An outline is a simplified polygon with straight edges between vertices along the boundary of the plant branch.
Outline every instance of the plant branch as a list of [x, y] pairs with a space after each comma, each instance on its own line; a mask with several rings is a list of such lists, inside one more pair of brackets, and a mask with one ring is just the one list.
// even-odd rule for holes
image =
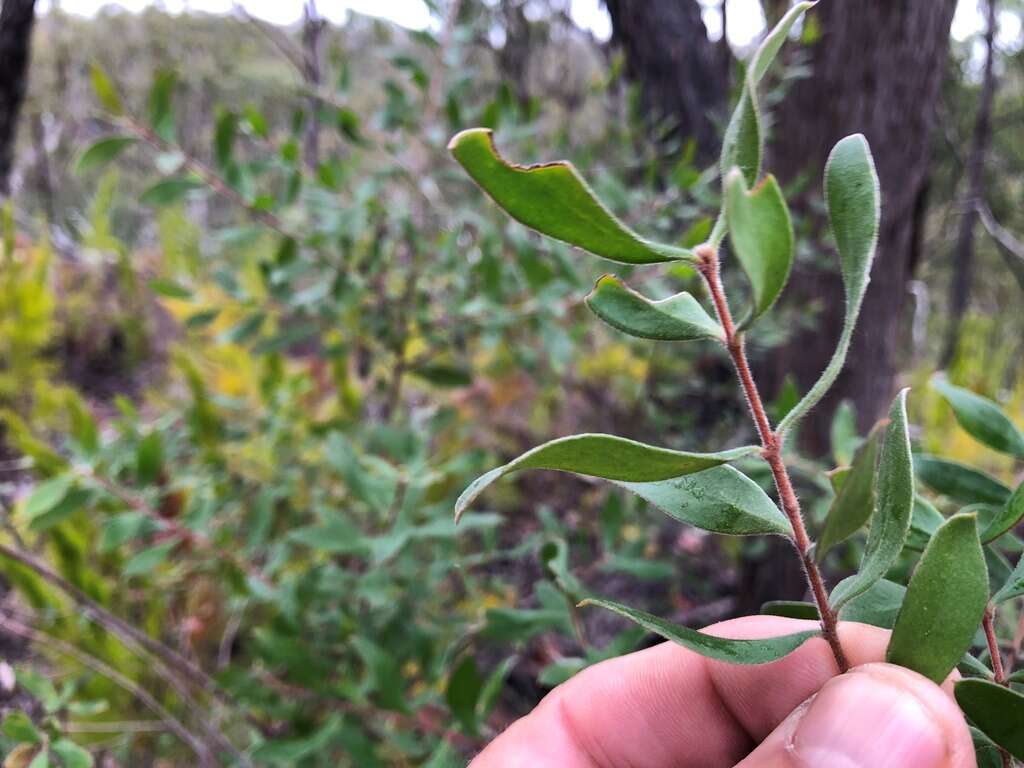
[[983, 627], [989, 651], [991, 657], [995, 683], [1006, 686], [1007, 682], [1006, 674], [1003, 665], [1002, 654], [995, 631], [995, 607], [989, 603], [986, 609], [983, 619]]
[[792, 540], [798, 552], [821, 619], [822, 632], [832, 651], [840, 672], [846, 672], [850, 666], [839, 640], [836, 613], [829, 604], [827, 591], [818, 566], [813, 557], [812, 544], [807, 533], [798, 500], [782, 456], [782, 439], [772, 428], [747, 359], [743, 337], [735, 325], [721, 281], [717, 251], [710, 244], [697, 248], [698, 268], [705, 280], [719, 320], [725, 334], [725, 345], [736, 369], [741, 385], [762, 444], [762, 454], [770, 467], [784, 512], [789, 520], [793, 530]]
[[202, 766], [212, 765], [212, 758], [203, 742], [191, 732], [147, 691], [102, 661], [66, 642], [34, 628], [25, 625], [6, 617], [0, 617], [0, 626], [13, 634], [23, 637], [40, 646], [47, 647], [72, 658], [96, 673], [107, 678], [132, 695], [153, 712], [166, 726], [168, 730], [172, 732], [194, 752]]

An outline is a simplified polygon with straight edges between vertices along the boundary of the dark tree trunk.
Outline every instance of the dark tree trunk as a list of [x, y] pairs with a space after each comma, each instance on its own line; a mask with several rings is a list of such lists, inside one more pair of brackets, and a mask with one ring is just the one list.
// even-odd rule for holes
[[978, 220], [979, 203], [983, 202], [983, 193], [985, 158], [990, 142], [992, 130], [991, 121], [992, 106], [996, 89], [994, 37], [997, 23], [996, 0], [988, 0], [986, 43], [986, 56], [980, 98], [966, 168], [967, 191], [962, 200], [963, 209], [953, 257], [949, 301], [949, 322], [940, 359], [940, 367], [946, 368], [952, 363], [957, 350], [962, 322], [968, 306], [973, 275], [975, 226]]
[[[949, 35], [955, 0], [864, 0], [860, 2], [825, 2], [815, 8], [822, 35], [810, 49], [811, 77], [795, 84], [778, 110], [768, 167], [787, 183], [803, 175], [812, 180], [806, 197], [789, 200], [792, 208], [807, 217], [817, 216], [821, 175], [829, 150], [844, 135], [862, 131], [870, 142], [879, 173], [883, 204], [877, 254], [860, 320], [843, 373], [830, 392], [803, 423], [799, 432], [803, 450], [817, 457], [828, 453], [829, 429], [835, 407], [842, 399], [851, 399], [864, 432], [881, 416], [893, 397], [909, 282], [918, 258], [928, 182], [929, 138], [934, 120], [934, 105], [946, 67]], [[816, 306], [819, 312], [810, 329], [799, 331], [758, 371], [766, 394], [776, 392], [790, 372], [804, 392], [813, 384], [832, 354], [841, 329], [844, 304], [838, 269], [798, 263], [787, 289], [787, 300], [797, 307]], [[770, 599], [799, 599], [806, 589], [797, 558], [787, 542], [773, 542], [759, 560], [744, 562], [739, 610], [748, 613]], [[821, 247], [816, 264], [838, 265], [836, 257]], [[817, 220], [817, 231], [825, 233], [825, 221]]]
[[13, 162], [18, 117], [27, 87], [31, 37], [34, 20], [35, 0], [3, 0], [0, 12], [0, 197], [9, 194], [9, 178]]
[[[827, 451], [829, 426], [835, 405], [845, 398], [853, 402], [861, 430], [866, 430], [883, 414], [894, 393], [908, 282], [915, 266], [915, 243], [923, 218], [923, 201], [928, 182], [930, 137], [935, 117], [934, 105], [947, 64], [949, 31], [956, 0], [866, 0], [859, 2], [826, 2], [815, 7], [822, 35], [810, 50], [812, 75], [794, 86], [779, 110], [769, 166], [785, 183], [805, 174], [816, 181], [808, 188], [814, 198], [820, 194], [820, 178], [827, 154], [838, 139], [853, 132], [864, 132], [870, 143], [879, 173], [883, 204], [877, 254], [865, 303], [843, 374], [826, 399], [801, 426], [803, 449], [819, 456]], [[771, 371], [776, 385], [790, 371], [804, 391], [814, 382], [832, 353], [842, 325], [843, 301], [838, 271], [799, 263], [787, 292], [799, 305], [816, 304], [821, 308], [812, 329], [796, 333], [787, 346], [772, 357]], [[790, 202], [806, 215], [815, 215], [809, 198]], [[834, 255], [815, 261], [836, 265]]]
[[684, 141], [691, 137], [697, 141], [697, 156], [704, 160], [714, 157], [719, 145], [717, 119], [722, 113], [728, 92], [721, 54], [709, 39], [696, 0], [605, 0], [613, 25], [613, 44], [623, 47], [626, 58], [626, 71], [629, 78], [640, 85], [645, 110], [654, 121], [670, 120], [674, 127], [673, 133]]
[[503, 78], [510, 86], [520, 107], [526, 108], [530, 102], [529, 79], [529, 66], [530, 54], [534, 47], [535, 37], [534, 27], [526, 17], [523, 0], [502, 0], [500, 7], [501, 18], [505, 31], [505, 44], [497, 51], [497, 62]]

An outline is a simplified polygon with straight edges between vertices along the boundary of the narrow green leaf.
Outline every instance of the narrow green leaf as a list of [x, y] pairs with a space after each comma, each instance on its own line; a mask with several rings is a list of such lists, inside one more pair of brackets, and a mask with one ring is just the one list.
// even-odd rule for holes
[[485, 682], [479, 673], [475, 660], [471, 655], [467, 655], [452, 673], [448, 681], [445, 693], [446, 702], [451, 712], [467, 732], [471, 734], [477, 734], [477, 703]]
[[970, 435], [985, 445], [997, 451], [1019, 457], [1024, 457], [1024, 435], [1005, 414], [996, 403], [971, 391], [955, 386], [941, 378], [933, 381], [932, 385], [950, 405], [957, 421]]
[[[888, 629], [893, 627], [906, 593], [906, 586], [885, 579], [881, 579], [865, 591], [845, 604], [838, 615], [841, 620], [863, 623]], [[857, 578], [852, 576], [847, 579]]]
[[986, 679], [994, 679], [994, 673], [983, 663], [969, 653], [965, 653], [956, 668], [966, 677], [980, 677]]
[[949, 498], [967, 504], [984, 503], [1002, 506], [1011, 497], [1011, 490], [998, 480], [978, 470], [959, 463], [924, 454], [915, 454], [914, 465], [917, 477], [936, 492]]
[[177, 83], [177, 75], [172, 71], [161, 71], [156, 74], [148, 96], [147, 117], [151, 128], [165, 141], [174, 143], [175, 138], [175, 121], [172, 102], [174, 90]]
[[876, 428], [854, 455], [853, 463], [828, 511], [824, 527], [816, 547], [816, 555], [819, 561], [835, 546], [844, 541], [863, 527], [870, 518], [875, 506], [875, 478], [879, 444], [881, 440], [881, 430]]
[[830, 443], [834, 460], [838, 466], [842, 466], [852, 463], [856, 448], [859, 443], [859, 438], [857, 430], [855, 410], [851, 402], [844, 399], [836, 409], [830, 427]]
[[734, 252], [750, 282], [753, 294], [752, 311], [741, 325], [747, 326], [770, 308], [781, 293], [789, 276], [794, 254], [794, 236], [789, 212], [780, 187], [773, 176], [768, 175], [750, 191], [739, 168], [733, 168], [725, 179], [725, 209], [730, 241]]
[[91, 490], [78, 487], [72, 487], [59, 502], [45, 512], [31, 518], [29, 527], [32, 531], [40, 533], [47, 531], [63, 522], [80, 510], [84, 508], [93, 501], [94, 495]]
[[97, 141], [84, 150], [78, 158], [75, 167], [75, 172], [80, 175], [101, 167], [111, 162], [130, 146], [137, 142], [136, 138], [128, 136], [108, 136]]
[[477, 128], [464, 131], [453, 137], [448, 146], [454, 157], [481, 188], [512, 217], [528, 227], [612, 261], [637, 264], [685, 260], [694, 261], [694, 255], [688, 250], [647, 241], [631, 230], [605, 207], [572, 165], [566, 161], [524, 166], [507, 163], [497, 153], [490, 129]]
[[580, 606], [595, 605], [614, 612], [634, 622], [647, 630], [708, 658], [734, 664], [756, 665], [768, 663], [782, 658], [798, 648], [809, 639], [820, 635], [820, 631], [814, 630], [770, 638], [750, 640], [719, 638], [682, 626], [674, 625], [651, 614], [608, 600], [593, 598], [582, 602]]
[[798, 3], [792, 7], [766, 36], [752, 57], [748, 65], [748, 78], [755, 86], [762, 79], [779, 52], [795, 22], [808, 10], [817, 5], [817, 0]]
[[767, 602], [762, 605], [760, 613], [764, 615], [772, 615], [795, 619], [814, 620], [819, 620], [820, 616], [816, 604], [798, 601], [776, 600]]
[[820, 377], [797, 406], [780, 423], [778, 429], [783, 434], [816, 405], [833, 384], [843, 367], [870, 278], [870, 272], [875, 253], [880, 217], [880, 187], [869, 145], [863, 135], [856, 134], [838, 141], [826, 162], [824, 189], [830, 223], [839, 254], [846, 304], [843, 327], [835, 352]]
[[1022, 556], [1008, 578], [1005, 582], [992, 597], [993, 604], [999, 604], [1024, 595], [1024, 556]]
[[202, 187], [202, 183], [194, 179], [182, 178], [173, 178], [160, 181], [151, 186], [140, 195], [139, 201], [142, 205], [155, 206], [164, 206], [178, 202], [191, 192]]
[[136, 472], [138, 481], [142, 486], [150, 485], [158, 481], [162, 472], [164, 464], [164, 455], [162, 438], [158, 431], [153, 430], [147, 433], [138, 444], [136, 454]]
[[976, 764], [976, 768], [1005, 768], [1005, 763], [1003, 759], [1003, 754], [999, 747], [986, 736], [978, 729], [973, 727], [969, 727], [975, 752]]
[[103, 108], [112, 115], [118, 116], [124, 114], [124, 109], [113, 83], [103, 69], [98, 64], [93, 63], [90, 68], [90, 75], [93, 88], [98, 100]]
[[148, 287], [155, 293], [168, 298], [181, 299], [191, 299], [192, 293], [189, 289], [170, 279], [156, 278], [148, 282]]
[[141, 576], [150, 572], [166, 561], [173, 549], [177, 546], [177, 542], [172, 541], [159, 544], [140, 551], [126, 562], [122, 572], [125, 577]]
[[683, 292], [663, 300], [653, 301], [632, 290], [612, 275], [604, 275], [598, 280], [594, 289], [585, 299], [588, 307], [607, 324], [630, 335], [642, 338], [666, 341], [683, 341], [699, 339], [712, 339], [724, 341], [724, 333], [720, 325], [714, 321], [691, 294]]
[[1024, 761], [1024, 695], [1018, 692], [992, 682], [976, 679], [959, 681], [955, 687], [956, 700], [967, 717], [989, 738], [1016, 758]]
[[545, 469], [563, 471], [603, 478], [608, 480], [641, 482], [665, 480], [697, 472], [756, 453], [760, 450], [753, 446], [706, 454], [685, 452], [656, 447], [607, 434], [582, 434], [556, 439], [530, 450], [511, 462], [482, 475], [467, 487], [456, 503], [456, 521], [482, 491], [498, 479], [511, 472], [523, 469]]
[[788, 536], [793, 534], [789, 521], [758, 484], [731, 466], [718, 466], [698, 473], [656, 482], [616, 482], [621, 486], [631, 491], [675, 519], [705, 530], [731, 535], [778, 534]]
[[982, 620], [989, 596], [988, 575], [975, 516], [959, 514], [950, 518], [933, 536], [912, 575], [904, 601], [894, 626], [887, 653], [887, 661], [912, 669], [940, 684], [968, 650]]
[[981, 533], [983, 543], [990, 543], [1014, 528], [1024, 516], [1024, 482], [1022, 482], [993, 517], [989, 521]]
[[849, 600], [864, 592], [881, 579], [897, 559], [906, 541], [912, 515], [914, 492], [913, 473], [906, 410], [907, 389], [903, 389], [897, 396], [889, 412], [889, 421], [881, 447], [876, 482], [876, 504], [862, 562], [855, 577], [837, 585], [831, 596], [832, 606], [838, 610]]

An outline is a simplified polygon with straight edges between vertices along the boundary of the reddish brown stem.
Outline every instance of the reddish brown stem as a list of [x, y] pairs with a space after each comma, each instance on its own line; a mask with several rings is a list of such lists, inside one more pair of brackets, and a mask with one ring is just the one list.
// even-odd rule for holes
[[799, 554], [804, 571], [820, 616], [823, 636], [829, 644], [840, 672], [846, 672], [850, 667], [838, 637], [837, 616], [829, 604], [827, 590], [812, 553], [812, 544], [807, 533], [799, 503], [782, 456], [782, 440], [772, 428], [747, 359], [743, 337], [735, 325], [721, 281], [717, 252], [713, 247], [705, 245], [697, 249], [698, 267], [707, 284], [717, 315], [725, 336], [724, 342], [736, 370], [762, 445], [762, 454], [770, 467], [784, 512], [789, 520], [793, 531], [792, 540]]
[[983, 619], [983, 628], [991, 658], [995, 682], [1001, 685], [1007, 685], [1006, 673], [1004, 669], [1001, 651], [995, 631], [995, 607], [989, 603], [986, 609]]

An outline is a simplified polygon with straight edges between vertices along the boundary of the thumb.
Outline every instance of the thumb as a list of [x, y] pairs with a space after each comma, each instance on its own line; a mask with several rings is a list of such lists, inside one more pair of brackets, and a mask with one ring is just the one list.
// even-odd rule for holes
[[876, 663], [862, 666], [831, 680], [787, 717], [758, 748], [740, 763], [737, 768], [963, 768], [974, 768], [975, 760], [971, 737], [959, 709], [948, 694], [929, 680], [907, 669], [887, 664]]

